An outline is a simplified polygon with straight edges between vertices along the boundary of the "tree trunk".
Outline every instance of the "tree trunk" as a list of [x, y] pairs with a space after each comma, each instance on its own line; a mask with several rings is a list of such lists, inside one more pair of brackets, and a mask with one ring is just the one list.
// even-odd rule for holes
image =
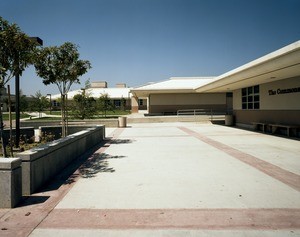
[[[2, 150], [3, 157], [7, 157], [6, 146], [4, 139], [4, 125], [3, 123], [2, 108], [0, 104], [0, 136], [1, 140]], [[1, 93], [0, 95], [0, 102], [1, 100]], [[2, 88], [4, 87], [0, 87], [0, 91]]]
[[62, 137], [66, 137], [66, 120], [65, 105], [65, 95], [63, 95], [65, 94], [61, 95], [61, 106], [62, 122]]
[[68, 119], [67, 102], [67, 96], [66, 94], [62, 94], [61, 97], [61, 106], [62, 122], [62, 137], [66, 137], [68, 134]]

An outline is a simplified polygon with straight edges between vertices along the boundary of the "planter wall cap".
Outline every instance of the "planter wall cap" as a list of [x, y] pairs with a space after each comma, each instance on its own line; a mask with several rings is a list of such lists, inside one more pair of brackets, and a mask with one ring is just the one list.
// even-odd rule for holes
[[13, 170], [21, 166], [22, 159], [18, 158], [0, 158], [0, 170]]

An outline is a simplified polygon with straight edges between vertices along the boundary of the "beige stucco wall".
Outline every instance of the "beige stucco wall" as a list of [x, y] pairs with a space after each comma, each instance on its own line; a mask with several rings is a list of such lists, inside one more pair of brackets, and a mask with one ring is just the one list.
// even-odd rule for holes
[[[287, 79], [278, 81], [271, 83], [260, 84], [260, 110], [300, 110], [300, 92], [278, 94], [279, 90], [289, 89], [296, 88], [300, 88], [300, 76], [295, 78]], [[242, 109], [241, 89], [240, 89], [233, 92], [233, 107], [236, 111]], [[274, 95], [269, 95], [271, 89], [274, 93]]]
[[[242, 110], [241, 89], [237, 90], [233, 92], [233, 106], [235, 118], [237, 124], [251, 124], [254, 122], [262, 122], [270, 124], [285, 124], [300, 125], [299, 116], [300, 118], [300, 92], [289, 93], [279, 94], [280, 90], [298, 88], [300, 88], [300, 77], [277, 81], [270, 83], [260, 84], [260, 110]], [[274, 92], [270, 94], [270, 90]]]
[[151, 94], [148, 100], [149, 104], [148, 111], [150, 113], [175, 113], [179, 110], [188, 109], [202, 109], [218, 111], [225, 111], [227, 107], [226, 104], [226, 93], [211, 93], [207, 94], [193, 93], [175, 93], [171, 94]]
[[151, 105], [183, 105], [196, 104], [200, 105], [219, 104], [226, 104], [226, 94], [224, 93], [201, 94], [200, 94], [195, 93], [193, 94], [152, 94], [151, 97]]
[[[260, 85], [260, 108], [263, 110], [273, 109], [280, 110], [300, 110], [300, 92], [278, 94], [279, 90], [289, 89], [296, 88], [300, 88], [300, 77], [289, 79], [278, 81], [273, 83], [269, 83]], [[269, 90], [271, 90], [277, 93], [273, 95], [269, 95]]]
[[241, 89], [233, 91], [233, 108], [234, 110], [238, 110], [242, 109], [242, 104], [241, 93]]

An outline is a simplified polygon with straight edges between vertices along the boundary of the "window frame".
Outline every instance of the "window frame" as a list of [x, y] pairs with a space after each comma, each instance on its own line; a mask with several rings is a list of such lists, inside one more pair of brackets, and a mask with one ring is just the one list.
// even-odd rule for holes
[[259, 85], [249, 87], [241, 89], [241, 95], [242, 109], [245, 110], [259, 110], [260, 108], [260, 89]]

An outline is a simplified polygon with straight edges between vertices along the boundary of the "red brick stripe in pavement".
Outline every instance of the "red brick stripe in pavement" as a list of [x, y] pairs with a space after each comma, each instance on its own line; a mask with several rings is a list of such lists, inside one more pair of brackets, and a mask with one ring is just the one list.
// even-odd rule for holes
[[300, 209], [158, 209], [113, 209], [59, 209], [54, 209], [51, 213], [39, 227], [42, 229], [48, 228], [55, 229], [205, 229], [216, 230], [220, 229], [227, 230], [239, 230], [237, 229], [250, 230], [256, 229], [263, 230], [288, 229], [300, 229]]
[[179, 129], [192, 136], [211, 146], [216, 148], [241, 161], [264, 173], [281, 182], [285, 184], [298, 191], [300, 191], [300, 175], [291, 172], [283, 169], [277, 166], [262, 160], [256, 157], [238, 150], [232, 147], [222, 143], [209, 138], [185, 127], [178, 127]]

